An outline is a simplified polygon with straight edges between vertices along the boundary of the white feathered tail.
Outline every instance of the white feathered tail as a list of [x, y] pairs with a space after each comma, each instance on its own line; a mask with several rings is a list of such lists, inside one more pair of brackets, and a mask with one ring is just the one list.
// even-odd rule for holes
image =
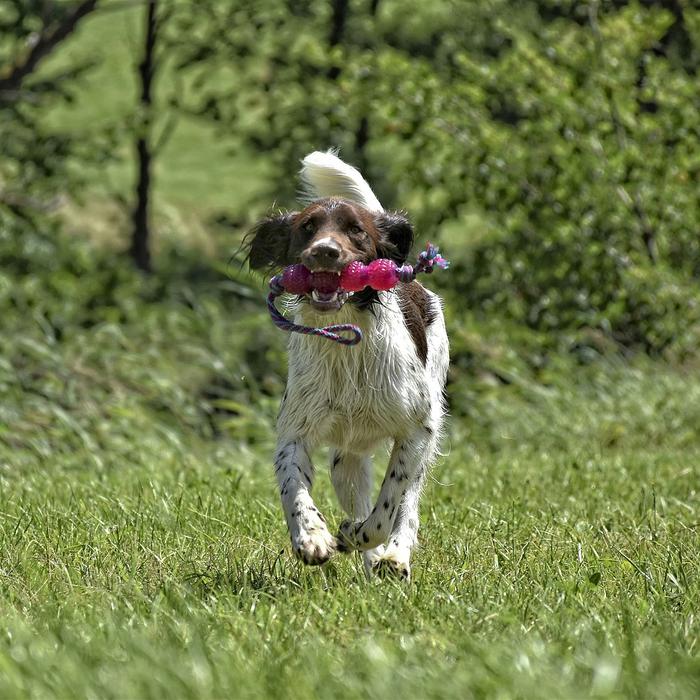
[[380, 212], [384, 209], [368, 184], [357, 169], [344, 162], [332, 151], [324, 152], [316, 151], [307, 155], [302, 161], [300, 176], [302, 187], [300, 198], [306, 203], [322, 198], [335, 196], [349, 199], [360, 204], [370, 211]]

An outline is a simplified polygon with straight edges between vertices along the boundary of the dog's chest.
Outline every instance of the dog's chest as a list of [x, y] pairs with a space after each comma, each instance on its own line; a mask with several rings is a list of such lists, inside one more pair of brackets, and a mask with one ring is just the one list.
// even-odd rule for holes
[[304, 337], [290, 345], [290, 361], [287, 393], [280, 412], [280, 430], [303, 435], [314, 445], [327, 444], [350, 450], [366, 451], [384, 438], [397, 436], [409, 431], [428, 412], [428, 393], [424, 386], [424, 369], [403, 323], [387, 328], [385, 323], [381, 330], [375, 327], [368, 328], [363, 341], [356, 347], [340, 346], [321, 339]]

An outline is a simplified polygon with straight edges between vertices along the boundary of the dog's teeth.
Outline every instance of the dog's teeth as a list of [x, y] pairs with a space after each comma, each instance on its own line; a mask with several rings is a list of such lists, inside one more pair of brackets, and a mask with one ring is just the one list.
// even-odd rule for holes
[[334, 292], [329, 295], [331, 296], [326, 296], [326, 295], [322, 298], [320, 293], [314, 289], [311, 296], [313, 300], [323, 302], [330, 302], [336, 300], [338, 297], [338, 292]]

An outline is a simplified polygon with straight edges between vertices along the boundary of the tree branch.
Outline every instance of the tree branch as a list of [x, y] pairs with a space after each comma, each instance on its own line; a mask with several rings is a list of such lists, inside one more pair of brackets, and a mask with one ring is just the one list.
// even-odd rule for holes
[[39, 35], [38, 41], [33, 46], [23, 62], [15, 64], [8, 75], [0, 80], [0, 93], [17, 93], [25, 78], [33, 72], [42, 60], [52, 53], [59, 44], [74, 32], [81, 20], [95, 9], [99, 0], [84, 0], [69, 14], [61, 21], [55, 29]]

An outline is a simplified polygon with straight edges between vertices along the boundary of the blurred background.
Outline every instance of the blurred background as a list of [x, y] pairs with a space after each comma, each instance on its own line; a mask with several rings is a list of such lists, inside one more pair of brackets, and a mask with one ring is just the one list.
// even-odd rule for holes
[[[700, 5], [689, 0], [572, 1], [563, 0], [0, 0], [0, 620], [1, 697], [262, 697], [355, 697], [489, 697], [698, 698], [700, 386], [700, 147]], [[299, 160], [310, 151], [332, 147], [362, 171], [386, 207], [405, 209], [416, 224], [416, 249], [433, 240], [453, 265], [424, 283], [444, 297], [451, 347], [449, 436], [422, 503], [422, 533], [410, 588], [367, 586], [354, 559], [340, 557], [322, 570], [302, 570], [291, 558], [271, 468], [276, 410], [286, 382], [285, 335], [271, 324], [265, 307], [266, 279], [249, 273], [239, 246], [253, 222], [275, 208], [295, 207]], [[319, 478], [313, 495], [331, 524], [342, 518], [326, 478]]]
[[242, 2], [158, 0], [4, 0], [0, 6], [0, 275], [2, 411], [12, 445], [36, 451], [37, 429], [55, 423], [57, 408], [84, 438], [94, 441], [100, 418], [132, 416], [141, 425], [154, 421], [247, 442], [269, 432], [285, 378], [284, 336], [268, 321], [263, 300], [266, 281], [248, 274], [239, 246], [248, 227], [273, 207], [294, 207], [299, 159], [311, 150], [339, 146], [341, 156], [361, 169], [386, 207], [406, 209], [415, 222], [418, 245], [435, 240], [453, 262], [449, 272], [428, 281], [446, 298], [453, 357], [449, 400], [456, 430], [467, 435], [499, 423], [498, 397], [538, 398], [537, 386], [557, 386], [562, 399], [590, 364], [602, 371], [683, 371], [696, 363], [700, 314], [699, 123], [700, 8], [678, 0], [629, 2], [394, 1]]

